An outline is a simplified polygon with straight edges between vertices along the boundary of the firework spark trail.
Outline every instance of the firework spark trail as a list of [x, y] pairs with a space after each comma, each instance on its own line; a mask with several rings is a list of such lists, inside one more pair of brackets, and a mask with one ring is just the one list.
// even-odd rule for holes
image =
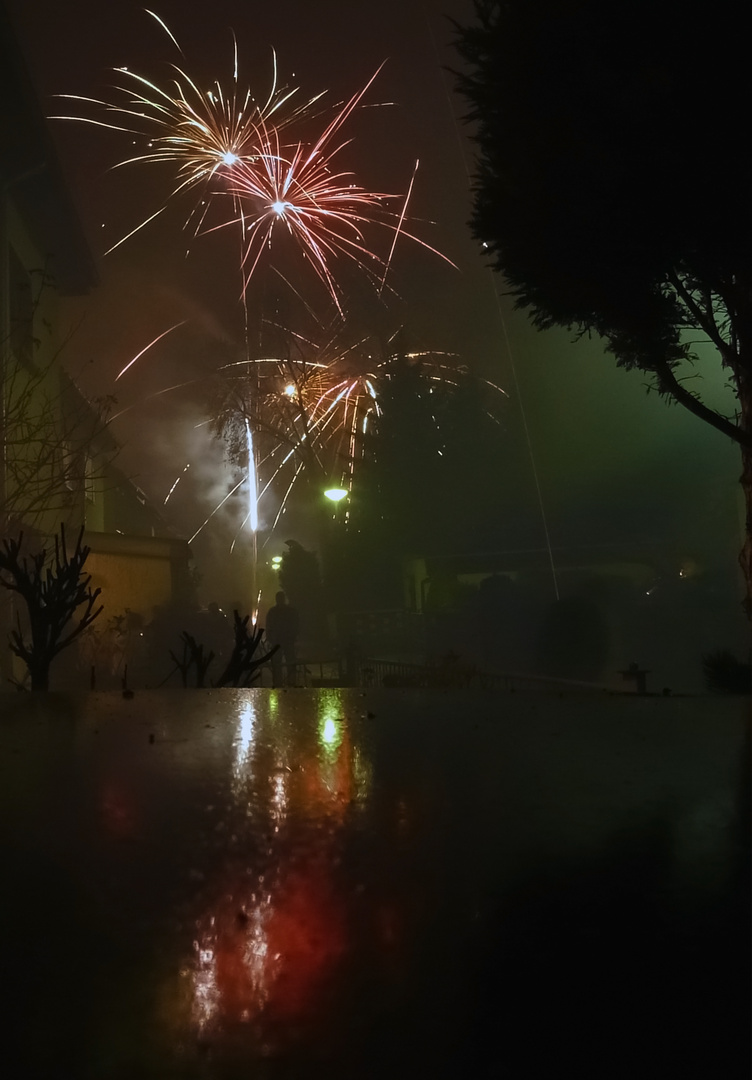
[[103, 253], [103, 257], [109, 254], [158, 217], [166, 208], [166, 203], [138, 225]]
[[403, 204], [399, 219], [395, 228], [391, 246], [387, 259], [385, 260], [383, 274], [379, 286], [378, 295], [381, 296], [385, 285], [387, 275], [392, 261], [398, 238], [404, 222], [409, 202], [412, 192], [419, 165], [419, 160], [416, 160], [413, 172]]
[[181, 320], [157, 336], [124, 366], [115, 379], [115, 383], [149, 350], [159, 341], [174, 330], [181, 326], [185, 325], [188, 320]]
[[285, 508], [288, 499], [293, 489], [295, 482], [298, 478], [304, 467], [304, 463], [301, 462], [296, 469], [293, 477], [289, 484], [281, 503], [276, 516], [271, 526], [267, 540], [270, 539], [277, 524]]
[[248, 460], [247, 475], [249, 490], [249, 510], [248, 514], [251, 529], [255, 533], [258, 529], [258, 484], [256, 470], [256, 465], [252, 431], [250, 421], [246, 418], [245, 422]]
[[[187, 389], [204, 383], [209, 379], [216, 378], [214, 374], [201, 376], [179, 382], [155, 391], [151, 392], [138, 401], [111, 415], [108, 422], [111, 423], [142, 405], [155, 399], [173, 392]], [[273, 374], [278, 375], [282, 366], [289, 363], [278, 358], [260, 358], [260, 359], [237, 361], [230, 364], [223, 365], [218, 369], [219, 373], [238, 367], [247, 367], [251, 365], [269, 365], [273, 367]], [[305, 361], [300, 364], [306, 368], [319, 368], [326, 371], [327, 364]], [[206, 419], [195, 425], [196, 428], [217, 423], [217, 416]], [[144, 350], [138, 356], [143, 354]]]
[[246, 481], [246, 477], [243, 477], [223, 498], [215, 507], [204, 521], [189, 539], [188, 544], [192, 543], [215, 515], [222, 507], [242, 486]]
[[181, 55], [184, 55], [183, 51], [178, 42], [163, 19], [156, 13], [148, 9], [144, 9], [148, 15], [154, 19], [162, 28], [169, 38], [170, 38]]
[[[182, 390], [206, 381], [206, 377], [202, 376], [194, 379], [186, 380], [180, 383], [172, 385], [150, 393], [146, 395], [139, 401], [132, 404], [120, 410], [109, 417], [108, 423], [111, 423], [137, 408], [138, 406], [175, 391]], [[203, 423], [211, 423], [210, 419]], [[195, 426], [198, 427], [203, 425], [201, 424]]]
[[182, 472], [178, 476], [170, 488], [164, 500], [163, 505], [166, 505], [186, 471], [190, 468], [190, 463], [187, 463], [184, 468]]

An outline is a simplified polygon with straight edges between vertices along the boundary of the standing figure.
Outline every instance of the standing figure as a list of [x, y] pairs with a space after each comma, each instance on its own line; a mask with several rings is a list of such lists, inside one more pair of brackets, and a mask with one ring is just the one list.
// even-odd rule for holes
[[[279, 646], [271, 660], [273, 685], [295, 685], [296, 669], [296, 645], [298, 634], [298, 614], [296, 609], [287, 604], [286, 594], [282, 591], [277, 591], [275, 605], [268, 609], [266, 620], [266, 638], [269, 646]], [[286, 681], [283, 677], [283, 660], [286, 667]]]

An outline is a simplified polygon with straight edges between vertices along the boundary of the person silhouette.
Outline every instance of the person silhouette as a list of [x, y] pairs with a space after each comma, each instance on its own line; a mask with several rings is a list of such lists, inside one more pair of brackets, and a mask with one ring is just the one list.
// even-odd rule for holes
[[273, 686], [294, 685], [296, 676], [296, 647], [299, 625], [297, 610], [288, 604], [285, 592], [280, 590], [276, 594], [274, 606], [270, 607], [267, 613], [265, 630], [267, 643], [271, 646], [279, 646], [271, 659]]

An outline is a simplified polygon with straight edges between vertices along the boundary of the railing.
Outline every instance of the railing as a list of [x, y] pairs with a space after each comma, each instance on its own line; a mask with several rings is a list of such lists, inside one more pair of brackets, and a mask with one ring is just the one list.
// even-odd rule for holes
[[587, 693], [603, 694], [624, 692], [601, 684], [529, 674], [508, 673], [500, 674], [484, 672], [459, 662], [448, 662], [444, 664], [423, 665], [370, 658], [360, 662], [360, 685], [368, 687], [406, 687], [460, 689], [477, 689], [500, 692]]
[[[281, 684], [292, 687], [342, 687], [350, 685], [357, 685], [357, 670], [354, 676], [349, 675], [345, 661], [340, 657], [331, 659], [299, 660], [294, 666], [294, 671], [290, 671], [287, 664], [281, 664]], [[267, 663], [260, 669], [260, 680], [253, 685], [264, 687], [272, 687], [273, 681], [271, 664]]]
[[[362, 658], [357, 661], [334, 658], [300, 661], [296, 664], [293, 679], [285, 669], [285, 685], [311, 688], [357, 686], [368, 688], [410, 688], [477, 689], [492, 692], [579, 693], [600, 694], [632, 693], [602, 684], [522, 673], [492, 673], [484, 672], [453, 658], [442, 663], [422, 664], [375, 658]], [[271, 668], [264, 667], [258, 686], [271, 686]]]

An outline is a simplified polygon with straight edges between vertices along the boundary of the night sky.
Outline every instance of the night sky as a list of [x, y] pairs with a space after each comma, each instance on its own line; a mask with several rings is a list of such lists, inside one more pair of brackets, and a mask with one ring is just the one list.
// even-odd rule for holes
[[[182, 45], [187, 70], [206, 81], [232, 73], [232, 26], [238, 38], [241, 82], [267, 87], [272, 46], [276, 49], [281, 81], [299, 85], [304, 96], [328, 89], [331, 103], [349, 97], [386, 60], [367, 102], [396, 102], [395, 106], [361, 110], [348, 130], [355, 140], [348, 157], [364, 186], [377, 191], [405, 191], [416, 159], [421, 159], [410, 210], [414, 230], [458, 264], [457, 271], [407, 242], [398, 249], [392, 282], [401, 299], [393, 303], [392, 317], [406, 325], [416, 346], [457, 351], [470, 367], [505, 387], [510, 395], [506, 416], [523, 491], [523, 511], [542, 542], [529, 454], [521, 423], [519, 386], [554, 547], [650, 543], [703, 552], [704, 562], [732, 567], [741, 538], [736, 487], [739, 465], [735, 448], [696, 419], [646, 393], [644, 375], [618, 371], [596, 342], [572, 342], [566, 332], [535, 333], [522, 313], [510, 312], [500, 279], [492, 277], [467, 226], [471, 202], [472, 147], [461, 120], [465, 105], [453, 92], [448, 66], [457, 64], [448, 15], [462, 22], [473, 18], [470, 0], [390, 0], [364, 5], [336, 0], [266, 5], [217, 0], [210, 5], [164, 0], [156, 8]], [[185, 203], [102, 261], [101, 252], [160, 205], [170, 178], [147, 165], [108, 171], [128, 153], [127, 136], [71, 123], [49, 123], [88, 238], [100, 267], [101, 285], [90, 297], [73, 304], [75, 361], [69, 365], [91, 394], [115, 393], [125, 413], [114, 425], [124, 446], [121, 464], [158, 504], [187, 460], [202, 454], [207, 473], [188, 499], [170, 505], [175, 525], [188, 536], [212, 501], [211, 476], [219, 449], [206, 446], [195, 397], [163, 394], [156, 404], [145, 399], [181, 378], [200, 379], [212, 365], [238, 348], [242, 336], [236, 259], [222, 235], [198, 238], [185, 258]], [[155, 22], [137, 4], [7, 0], [46, 115], [57, 113], [56, 92], [107, 96], [114, 67], [125, 65], [150, 77], [164, 77], [175, 52]], [[113, 387], [114, 374], [154, 336], [182, 318], [190, 321]]]
[[[407, 241], [399, 246], [394, 262], [392, 322], [406, 325], [416, 345], [455, 352], [496, 377], [499, 352], [492, 281], [465, 224], [471, 208], [467, 168], [471, 151], [458, 119], [463, 105], [452, 96], [452, 80], [444, 67], [455, 59], [448, 45], [452, 33], [443, 2], [362, 6], [342, 3], [258, 5], [250, 16], [248, 5], [222, 0], [210, 8], [168, 2], [157, 8], [185, 51], [185, 69], [205, 86], [216, 76], [230, 84], [233, 58], [232, 27], [238, 39], [241, 79], [263, 94], [269, 84], [272, 48], [277, 52], [280, 82], [301, 86], [301, 97], [325, 91], [332, 104], [351, 96], [386, 61], [366, 103], [395, 102], [390, 107], [362, 109], [346, 131], [355, 140], [342, 160], [371, 191], [406, 192], [416, 159], [420, 162], [410, 209], [413, 230], [457, 264], [457, 270]], [[161, 205], [172, 180], [162, 167], [137, 166], [110, 171], [130, 150], [130, 137], [83, 124], [49, 122], [90, 244], [99, 262], [101, 285], [91, 297], [73, 306], [75, 360], [91, 393], [110, 394], [116, 373], [153, 337], [180, 319], [191, 320], [185, 331], [170, 338], [117, 385], [118, 411], [183, 377], [196, 377], [241, 344], [243, 331], [236, 240], [224, 233], [197, 239], [186, 259], [187, 235], [181, 227], [192, 204], [187, 199], [105, 259], [100, 254]], [[112, 98], [113, 68], [124, 65], [166, 84], [169, 61], [180, 60], [163, 32], [139, 5], [115, 2], [105, 7], [84, 0], [62, 6], [45, 1], [31, 12], [24, 4], [9, 4], [46, 115], [71, 111], [70, 104], [53, 100], [58, 92]], [[130, 446], [131, 413], [116, 423], [116, 434], [125, 442], [124, 459], [151, 496], [158, 497], [183, 464], [173, 431], [166, 437], [159, 418], [175, 406], [161, 398], [159, 414], [138, 407], [138, 446]], [[326, 307], [327, 299], [313, 283], [312, 300]], [[464, 17], [470, 5], [455, 2], [451, 14]]]
[[[481, 296], [474, 275], [484, 278], [483, 263], [465, 225], [470, 207], [468, 172], [471, 149], [460, 129], [463, 103], [453, 96], [451, 78], [444, 68], [456, 58], [448, 45], [453, 31], [444, 10], [459, 18], [468, 15], [469, 3], [432, 0], [427, 3], [352, 5], [334, 0], [314, 5], [282, 3], [269, 7], [222, 0], [207, 7], [167, 1], [157, 9], [184, 49], [186, 70], [205, 86], [217, 75], [228, 86], [232, 70], [232, 27], [238, 39], [240, 80], [261, 94], [269, 84], [272, 47], [276, 50], [281, 83], [300, 86], [301, 98], [326, 90], [331, 105], [352, 95], [384, 63], [383, 69], [366, 100], [368, 106], [394, 101], [392, 107], [362, 109], [346, 131], [354, 140], [342, 162], [353, 167], [364, 186], [374, 191], [405, 192], [416, 158], [420, 163], [410, 210], [416, 231], [460, 266], [458, 272], [408, 243], [397, 252], [394, 285], [405, 301], [402, 313], [415, 325], [416, 336], [434, 338], [436, 347], [463, 349], [493, 364], [495, 348], [470, 329], [489, 317], [490, 280]], [[166, 84], [169, 61], [181, 60], [158, 25], [138, 5], [116, 2], [103, 6], [84, 0], [59, 6], [46, 0], [32, 9], [10, 0], [22, 44], [46, 113], [71, 111], [71, 104], [54, 102], [55, 93], [77, 93], [112, 98], [113, 67], [126, 66]], [[188, 205], [184, 200], [165, 224], [159, 222], [100, 264], [105, 293], [116, 292], [128, 277], [156, 280], [165, 314], [157, 327], [170, 320], [169, 297], [203, 318], [210, 332], [229, 337], [237, 333], [237, 259], [233, 248], [224, 268], [222, 237], [192, 244], [191, 258], [184, 260], [185, 238], [179, 231]], [[162, 167], [137, 166], [111, 172], [108, 168], [128, 155], [130, 137], [79, 124], [50, 123], [92, 249], [97, 256], [157, 207], [171, 180]], [[118, 356], [111, 359], [115, 371], [129, 350], [120, 324]], [[127, 321], [140, 332], [141, 310]], [[97, 363], [109, 376], [111, 368], [102, 356]], [[128, 295], [112, 298], [127, 309]]]

